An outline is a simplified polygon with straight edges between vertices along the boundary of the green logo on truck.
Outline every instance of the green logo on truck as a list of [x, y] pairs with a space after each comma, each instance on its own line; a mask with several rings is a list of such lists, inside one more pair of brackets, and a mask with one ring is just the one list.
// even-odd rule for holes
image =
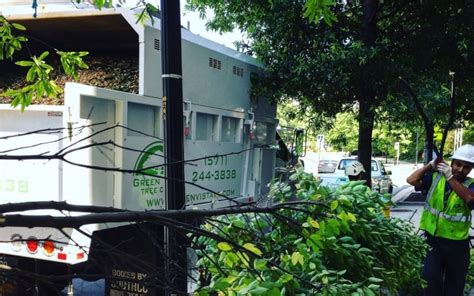
[[140, 154], [135, 164], [133, 178], [133, 186], [138, 196], [140, 205], [146, 208], [164, 208], [164, 183], [162, 178], [165, 174], [164, 172], [163, 159], [164, 145], [162, 141], [157, 141], [146, 146]]

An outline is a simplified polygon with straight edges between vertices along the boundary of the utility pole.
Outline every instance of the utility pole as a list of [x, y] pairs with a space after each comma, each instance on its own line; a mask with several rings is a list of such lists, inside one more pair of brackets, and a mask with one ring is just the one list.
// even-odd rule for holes
[[[165, 124], [165, 145], [167, 169], [166, 180], [166, 210], [185, 208], [184, 173], [183, 161], [184, 157], [183, 120], [182, 62], [181, 45], [180, 1], [172, 0], [161, 0], [161, 26], [162, 58], [163, 108]], [[165, 287], [166, 295], [185, 295], [187, 291], [187, 278], [186, 241], [184, 237], [175, 231], [165, 228], [165, 273], [166, 281], [171, 287]]]
[[320, 159], [321, 151], [323, 147], [324, 141], [324, 135], [320, 134], [318, 135], [317, 136], [318, 149], [317, 162], [317, 172], [319, 175], [319, 169]]

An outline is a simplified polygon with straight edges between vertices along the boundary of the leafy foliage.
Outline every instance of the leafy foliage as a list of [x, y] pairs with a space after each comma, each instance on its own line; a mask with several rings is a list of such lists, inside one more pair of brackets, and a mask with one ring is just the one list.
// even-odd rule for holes
[[464, 132], [464, 141], [467, 143], [474, 143], [474, 125], [470, 125]]
[[88, 52], [80, 51], [82, 52], [67, 52], [57, 51], [57, 54], [60, 56], [60, 60], [65, 73], [70, 76], [77, 80], [78, 77], [77, 68], [84, 69], [88, 69], [88, 65], [85, 64], [82, 59], [84, 56], [88, 55]]
[[352, 112], [346, 112], [337, 114], [335, 119], [332, 124], [331, 129], [328, 130], [326, 139], [335, 150], [340, 151], [353, 151], [357, 149], [357, 133], [358, 125], [356, 117]]
[[22, 50], [22, 43], [27, 41], [27, 38], [23, 36], [17, 36], [13, 33], [16, 31], [24, 31], [27, 29], [20, 24], [7, 22], [9, 21], [0, 14], [0, 60], [3, 60], [4, 58], [11, 59], [16, 52]]
[[421, 238], [413, 233], [413, 226], [407, 222], [396, 219], [387, 219], [381, 213], [387, 201], [382, 196], [373, 192], [359, 181], [346, 184], [333, 191], [321, 186], [312, 176], [298, 169], [291, 177], [296, 191], [291, 190], [291, 186], [278, 182], [272, 183], [270, 195], [277, 201], [284, 202], [297, 199], [292, 206], [284, 207], [272, 216], [268, 214], [243, 214], [226, 216], [216, 220], [208, 220], [203, 227], [221, 238], [201, 237], [197, 239], [200, 259], [198, 263], [203, 275], [197, 295], [209, 295], [215, 291], [228, 295], [378, 295], [384, 290], [395, 292], [403, 289], [414, 295], [421, 289], [420, 269], [426, 246]]
[[[56, 98], [58, 94], [62, 92], [62, 90], [50, 77], [51, 71], [53, 71], [53, 67], [45, 62], [45, 58], [49, 55], [49, 51], [44, 51], [39, 57], [33, 56], [30, 61], [17, 61], [15, 64], [22, 67], [29, 67], [26, 76], [26, 81], [32, 83], [19, 89], [9, 89], [5, 92], [0, 94], [2, 96], [12, 97], [11, 107], [16, 107], [20, 104], [22, 112], [27, 106], [29, 106], [33, 99], [39, 99], [45, 96]], [[82, 61], [82, 57], [88, 54], [87, 52], [58, 52], [65, 73], [77, 79], [77, 68], [87, 68], [87, 65]]]
[[468, 267], [468, 272], [466, 280], [465, 291], [466, 295], [469, 295], [470, 293], [474, 288], [474, 253], [473, 249], [471, 249], [470, 260], [469, 269]]
[[[26, 75], [25, 79], [28, 84], [17, 89], [9, 89], [0, 94], [0, 96], [11, 98], [11, 105], [14, 107], [20, 106], [22, 111], [35, 100], [40, 100], [44, 97], [55, 98], [63, 91], [51, 77], [53, 67], [45, 61], [50, 52], [46, 51], [37, 56], [30, 53], [31, 61], [16, 61], [16, 65], [29, 68]], [[26, 28], [20, 24], [15, 23], [11, 23], [4, 17], [0, 14], [0, 61], [6, 58], [12, 60], [15, 54], [22, 50], [22, 43], [27, 42], [27, 38], [22, 35], [22, 31], [26, 31]], [[87, 69], [88, 67], [83, 58], [88, 55], [88, 52], [66, 52], [58, 50], [54, 48], [55, 52], [58, 56], [65, 74], [76, 80], [78, 77], [78, 69]], [[160, 10], [146, 1], [139, 1], [136, 8], [140, 8], [143, 10], [137, 16], [137, 21], [142, 23], [152, 16], [156, 16]], [[99, 9], [116, 5], [123, 5], [124, 1], [120, 0], [116, 1], [110, 0], [94, 0], [93, 4]], [[84, 0], [77, 0], [78, 4]]]
[[154, 19], [153, 17], [158, 15], [160, 11], [158, 8], [153, 5], [149, 3], [144, 3], [141, 12], [135, 15], [137, 19], [136, 23], [142, 24], [142, 25], [146, 23], [147, 20], [150, 20], [152, 24], [154, 23]]
[[[24, 60], [15, 62], [17, 66], [29, 68], [26, 75], [25, 80], [29, 84], [18, 89], [10, 89], [0, 94], [0, 96], [12, 97], [11, 106], [14, 107], [20, 106], [22, 111], [31, 104], [34, 99], [38, 100], [46, 96], [55, 99], [62, 90], [50, 76], [54, 68], [46, 62], [46, 57], [50, 56], [48, 51], [44, 51], [39, 57], [33, 55], [30, 60]], [[3, 40], [0, 44], [0, 60], [5, 58], [12, 59], [14, 54], [22, 49], [21, 43], [27, 41], [26, 37], [21, 35], [15, 36], [12, 29], [19, 31], [26, 31], [25, 27], [19, 24], [11, 23], [4, 17], [0, 15], [0, 40]], [[56, 50], [56, 54], [59, 56], [64, 72], [76, 80], [78, 76], [77, 69], [87, 69], [88, 67], [84, 62], [82, 58], [88, 54], [88, 52], [65, 52]]]
[[[474, 3], [470, 1], [338, 1], [333, 5], [324, 6], [338, 19], [331, 26], [326, 22], [319, 21], [318, 12], [320, 1], [249, 1], [191, 0], [188, 6], [205, 16], [206, 9], [212, 8], [215, 13], [208, 23], [208, 29], [228, 31], [235, 27], [245, 32], [250, 41], [244, 48], [248, 48], [248, 53], [255, 55], [267, 66], [267, 75], [255, 85], [254, 92], [256, 96], [264, 95], [283, 102], [288, 99], [299, 101], [301, 110], [312, 110], [323, 120], [365, 100], [368, 93], [374, 94], [369, 103], [358, 109], [365, 112], [375, 107], [383, 115], [377, 120], [388, 122], [406, 122], [419, 127], [419, 117], [398, 78], [402, 76], [412, 83], [425, 108], [438, 126], [442, 127], [447, 121], [449, 98], [446, 92], [449, 88], [449, 71], [456, 71], [457, 91], [458, 95], [457, 118], [472, 121], [473, 66], [474, 18]], [[374, 13], [369, 15], [373, 23], [365, 23], [363, 3], [376, 3]], [[370, 129], [370, 124], [361, 124], [372, 115], [358, 114], [359, 128]], [[372, 26], [374, 34], [369, 42], [365, 39], [363, 27]], [[370, 141], [366, 141], [358, 148], [369, 151], [372, 147]]]

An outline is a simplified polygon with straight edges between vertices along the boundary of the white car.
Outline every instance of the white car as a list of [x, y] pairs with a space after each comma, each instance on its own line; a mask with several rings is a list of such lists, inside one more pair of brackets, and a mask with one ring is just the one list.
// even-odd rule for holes
[[[393, 188], [392, 181], [390, 176], [391, 172], [386, 170], [382, 162], [382, 161], [376, 159], [372, 159], [371, 165], [372, 189], [381, 193], [391, 193]], [[345, 176], [345, 167], [352, 162], [356, 161], [356, 158], [350, 157], [340, 159], [336, 168], [334, 175]]]

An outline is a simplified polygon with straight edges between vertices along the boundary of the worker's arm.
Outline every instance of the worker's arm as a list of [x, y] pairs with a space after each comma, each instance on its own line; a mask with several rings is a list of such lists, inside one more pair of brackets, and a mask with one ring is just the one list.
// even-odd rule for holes
[[451, 178], [448, 182], [454, 192], [467, 203], [471, 203], [474, 202], [474, 192], [472, 191], [468, 188], [464, 186], [461, 182], [454, 178]]
[[406, 179], [407, 183], [416, 187], [421, 187], [422, 185], [422, 179], [424, 175], [433, 171], [435, 160], [433, 160], [424, 166], [416, 170]]

